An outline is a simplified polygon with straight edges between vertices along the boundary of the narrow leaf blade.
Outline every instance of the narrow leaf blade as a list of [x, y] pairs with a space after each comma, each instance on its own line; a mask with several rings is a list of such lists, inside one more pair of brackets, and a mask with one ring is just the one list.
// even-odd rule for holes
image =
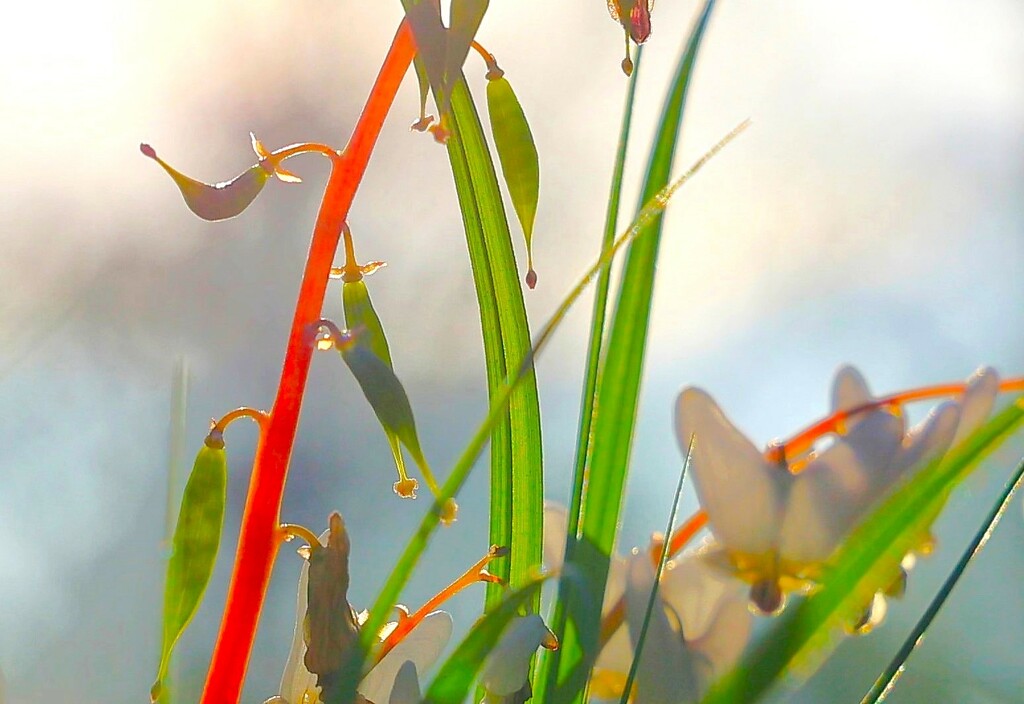
[[[558, 689], [565, 693], [552, 701], [579, 701], [589, 667], [577, 668], [580, 663], [592, 663], [598, 652], [600, 611], [587, 605], [588, 595], [603, 594], [614, 549], [636, 418], [662, 221], [659, 215], [630, 246], [598, 384], [596, 408], [591, 445], [590, 481], [583, 500], [581, 538], [567, 557], [578, 565], [588, 587], [581, 591], [569, 590], [566, 596], [569, 619], [563, 639], [569, 652], [582, 652], [582, 660], [572, 661], [563, 654], [560, 664], [559, 683], [571, 672], [582, 673], [580, 681]], [[714, 6], [713, 0], [707, 0], [688, 39], [664, 104], [659, 128], [651, 152], [641, 199], [641, 207], [668, 184], [686, 99], [697, 55]]]

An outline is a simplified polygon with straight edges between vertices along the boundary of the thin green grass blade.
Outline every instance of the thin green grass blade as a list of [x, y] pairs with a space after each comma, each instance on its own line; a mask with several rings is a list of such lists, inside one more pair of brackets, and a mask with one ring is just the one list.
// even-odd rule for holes
[[[188, 363], [185, 357], [178, 357], [173, 371], [171, 401], [165, 518], [164, 543], [169, 549], [172, 544], [182, 489], [182, 480], [186, 460], [187, 414], [190, 373]], [[163, 680], [160, 700], [161, 704], [172, 704], [175, 698], [178, 675], [177, 663], [172, 654], [169, 658]]]
[[[437, 45], [450, 43], [454, 35], [440, 27], [436, 8], [425, 0], [401, 0], [416, 34], [421, 59], [449, 134], [447, 146], [462, 215], [480, 311], [489, 397], [492, 407], [499, 388], [529, 353], [530, 343], [525, 307], [518, 281], [509, 228], [493, 164], [480, 121], [463, 76], [431, 70], [431, 58], [446, 62], [446, 48]], [[540, 563], [543, 501], [539, 401], [533, 372], [515, 392], [504, 418], [494, 428], [491, 453], [490, 543], [510, 547], [509, 557], [493, 561], [490, 570], [513, 586], [523, 583], [531, 567]], [[477, 26], [486, 8], [487, 2], [463, 2], [458, 9], [460, 27]], [[498, 585], [488, 584], [484, 606], [489, 609], [502, 598]], [[460, 30], [466, 49], [473, 34]]]
[[667, 527], [663, 535], [666, 537], [660, 556], [653, 583], [646, 607], [644, 617], [634, 650], [634, 656], [629, 669], [620, 704], [629, 704], [634, 684], [641, 660], [647, 633], [653, 611], [658, 601], [657, 597], [661, 579], [668, 561], [668, 536], [672, 535], [675, 524], [685, 478], [692, 454], [693, 440], [691, 435], [685, 460], [681, 470], [671, 509]]
[[510, 621], [539, 595], [544, 577], [527, 582], [523, 587], [507, 595], [499, 604], [476, 623], [456, 649], [439, 668], [424, 697], [424, 701], [433, 704], [460, 704], [467, 700], [477, 674], [482, 667], [487, 654], [495, 647]]
[[[568, 515], [566, 550], [570, 551], [577, 537], [595, 394], [604, 331], [611, 271], [610, 260], [598, 273], [592, 312], [590, 336], [581, 402], [577, 445]], [[602, 256], [606, 255], [614, 242], [617, 229], [625, 163], [643, 49], [641, 44], [636, 54], [634, 69], [628, 85], [610, 189], [601, 249]], [[544, 704], [549, 692], [553, 691], [559, 662], [563, 654], [573, 660], [578, 660], [582, 654], [577, 650], [567, 653], [564, 644], [557, 650], [543, 652], [538, 660], [537, 681], [543, 684], [534, 695], [535, 704]], [[565, 630], [566, 612], [561, 586], [554, 603], [550, 626], [560, 641]]]
[[954, 486], [965, 478], [979, 461], [1024, 424], [1024, 397], [1000, 412], [946, 456], [930, 463], [896, 491], [848, 538], [833, 557], [831, 569], [826, 573], [816, 594], [790, 609], [766, 638], [746, 655], [737, 667], [717, 684], [703, 700], [704, 704], [719, 704], [755, 701], [790, 671], [834, 642], [835, 633], [842, 623], [850, 621], [875, 592], [884, 586], [885, 578], [906, 554], [918, 546], [922, 529], [922, 520], [931, 520]]
[[[582, 570], [586, 587], [583, 592], [569, 590], [567, 597], [568, 620], [563, 639], [564, 647], [591, 662], [596, 658], [599, 645], [600, 609], [592, 606], [600, 603], [606, 584], [610, 559], [614, 548], [634, 429], [662, 221], [660, 216], [646, 227], [648, 236], [639, 238], [630, 246], [598, 384], [588, 472], [589, 482], [582, 505], [581, 537], [572, 550], [571, 560]], [[651, 153], [641, 199], [645, 203], [668, 183], [686, 99], [698, 51], [714, 5], [713, 0], [706, 0], [679, 62], [662, 112], [661, 121]], [[575, 668], [576, 663], [562, 654], [558, 690], [578, 693], [572, 698], [579, 702], [590, 666], [582, 669], [583, 681], [562, 686], [562, 676]]]
[[[487, 366], [503, 367], [502, 375], [493, 380], [489, 374], [490, 397], [493, 403], [497, 389], [509, 374], [520, 368], [530, 352], [530, 333], [507, 220], [496, 174], [480, 121], [464, 79], [454, 84], [451, 99], [449, 154], [463, 212], [474, 211], [476, 218], [466, 218], [468, 239], [478, 239], [470, 247], [472, 260], [474, 250], [481, 250], [473, 262], [474, 275], [485, 267], [489, 269], [478, 289], [488, 282], [491, 289], [481, 297], [493, 300], [494, 305], [487, 318], [481, 317], [482, 328], [494, 327], [500, 330], [501, 348], [485, 349], [486, 354], [495, 360]], [[540, 564], [542, 547], [543, 481], [539, 401], [534, 372], [529, 370], [511, 396], [508, 409], [510, 457], [504, 466], [492, 466], [492, 498], [499, 497], [498, 505], [492, 504], [492, 543], [510, 547], [507, 574], [499, 563], [494, 572], [507, 579], [513, 589], [527, 582], [531, 570]], [[501, 596], [501, 591], [490, 584], [487, 595], [488, 608], [497, 603]], [[535, 612], [539, 606], [539, 597], [532, 606]], [[478, 221], [479, 228], [470, 229]]]
[[546, 347], [547, 343], [570, 309], [600, 270], [609, 263], [620, 250], [646, 231], [647, 227], [664, 209], [674, 193], [748, 125], [745, 121], [727, 135], [672, 184], [664, 189], [651, 199], [631, 225], [581, 278], [538, 334], [533, 344], [531, 354], [514, 374], [499, 389], [486, 416], [454, 465], [438, 496], [399, 558], [370, 611], [368, 619], [361, 630], [363, 652], [367, 652], [375, 640], [373, 634], [378, 633], [397, 601], [399, 594], [410, 578], [439, 522], [444, 503], [458, 493], [491, 435], [493, 428], [505, 418], [510, 397], [533, 368], [533, 362]]
[[1003, 515], [1024, 482], [1024, 460], [1017, 467], [1013, 475], [1008, 481], [1001, 496], [992, 509], [944, 583], [895, 656], [862, 700], [861, 704], [878, 704], [886, 699], [905, 669], [906, 662], [912, 653], [922, 641], [927, 630], [959, 580], [975, 557], [979, 554], [998, 525]]

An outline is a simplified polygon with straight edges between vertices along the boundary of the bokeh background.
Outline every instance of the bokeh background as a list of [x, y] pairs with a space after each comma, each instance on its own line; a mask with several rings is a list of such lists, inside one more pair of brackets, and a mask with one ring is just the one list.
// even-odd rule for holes
[[[209, 420], [238, 405], [270, 406], [326, 165], [311, 155], [292, 162], [305, 185], [272, 184], [241, 218], [213, 225], [193, 218], [164, 174], [137, 152], [143, 140], [188, 174], [210, 181], [226, 179], [251, 164], [249, 129], [273, 148], [296, 141], [345, 142], [400, 17], [399, 2], [250, 0], [20, 3], [4, 10], [8, 32], [0, 47], [0, 223], [0, 660], [11, 704], [146, 702], [157, 658], [173, 368], [183, 358], [189, 366], [188, 453], [198, 448]], [[793, 432], [825, 413], [831, 372], [843, 361], [857, 363], [879, 393], [964, 377], [983, 362], [1015, 375], [1024, 371], [1024, 237], [1024, 7], [1017, 0], [769, 3], [733, 0], [720, 3], [707, 36], [689, 99], [678, 172], [744, 117], [754, 125], [677, 195], [667, 219], [622, 540], [623, 551], [662, 527], [681, 462], [670, 423], [673, 398], [683, 385], [700, 384], [758, 443]], [[387, 123], [350, 217], [360, 258], [390, 263], [368, 282], [416, 411], [427, 454], [442, 473], [484, 412], [484, 376], [478, 320], [460, 220], [444, 150], [406, 127], [417, 117], [417, 92], [409, 78]], [[493, 2], [478, 38], [498, 57], [530, 117], [541, 157], [542, 191], [534, 243], [540, 283], [526, 298], [537, 327], [597, 253], [623, 95], [620, 31], [600, 0]], [[396, 499], [388, 448], [356, 386], [333, 354], [314, 363], [283, 515], [318, 529], [332, 508], [344, 512], [353, 539], [352, 602], [369, 604], [426, 505]], [[1024, 702], [1023, 524], [1019, 500], [931, 629], [891, 701]], [[779, 701], [856, 701], [891, 656], [972, 533], [1024, 446], [1019, 440], [997, 455], [955, 497], [937, 529], [941, 550], [914, 571], [907, 594], [880, 632], [842, 644], [833, 660], [802, 689]], [[548, 497], [566, 500], [590, 305], [582, 302], [539, 363]], [[231, 478], [226, 536], [214, 581], [196, 621], [179, 645], [180, 701], [196, 701], [219, 621], [256, 432], [240, 423], [229, 432]], [[643, 65], [626, 203], [633, 203], [661, 97], [697, 6], [692, 0], [660, 0]], [[462, 495], [460, 521], [438, 536], [403, 598], [418, 605], [486, 549], [486, 466], [480, 466]], [[291, 635], [299, 558], [287, 548], [279, 559], [243, 701], [258, 702], [275, 692]], [[472, 590], [451, 605], [460, 629], [477, 615], [483, 590]], [[485, 70], [472, 55], [466, 70], [479, 97]], [[341, 318], [340, 296], [332, 291], [325, 313]]]

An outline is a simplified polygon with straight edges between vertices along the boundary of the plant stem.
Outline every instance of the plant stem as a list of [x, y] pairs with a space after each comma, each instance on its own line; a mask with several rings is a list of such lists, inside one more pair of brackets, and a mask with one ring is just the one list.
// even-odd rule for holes
[[403, 19], [345, 151], [333, 164], [314, 230], [288, 342], [275, 402], [257, 447], [226, 605], [201, 701], [202, 704], [230, 704], [238, 702], [271, 572], [280, 542], [279, 517], [287, 471], [313, 351], [307, 336], [308, 327], [320, 318], [330, 272], [343, 225], [377, 139], [400, 84], [413, 59], [415, 47], [409, 25]]

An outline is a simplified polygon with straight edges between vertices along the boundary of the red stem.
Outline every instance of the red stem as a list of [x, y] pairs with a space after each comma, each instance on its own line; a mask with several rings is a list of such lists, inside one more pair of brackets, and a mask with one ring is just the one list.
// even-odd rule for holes
[[238, 704], [240, 695], [274, 561], [280, 544], [279, 517], [285, 482], [313, 350], [306, 333], [310, 325], [320, 319], [330, 272], [344, 223], [384, 121], [416, 51], [408, 22], [402, 21], [348, 145], [340, 159], [334, 161], [315, 227], [290, 333], [275, 403], [257, 448], [242, 522], [234, 567], [221, 625], [200, 704]]

